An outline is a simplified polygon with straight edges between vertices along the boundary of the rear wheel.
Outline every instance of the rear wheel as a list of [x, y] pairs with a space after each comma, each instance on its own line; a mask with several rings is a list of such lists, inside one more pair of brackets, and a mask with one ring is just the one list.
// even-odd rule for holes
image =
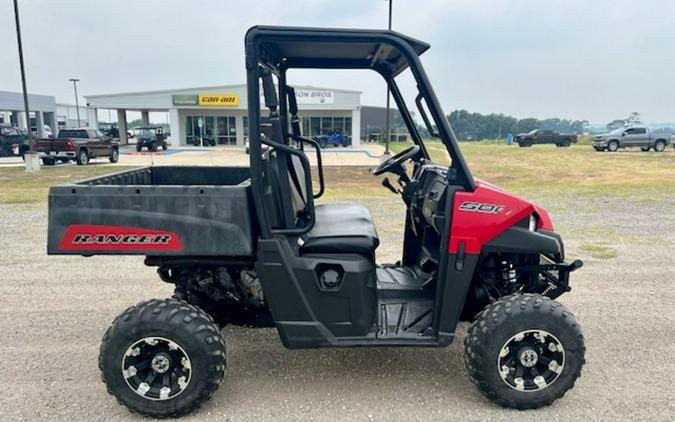
[[162, 150], [167, 150], [168, 146], [166, 143], [163, 143], [162, 146]]
[[214, 394], [223, 378], [226, 364], [224, 342], [212, 319], [200, 309], [184, 302], [173, 299], [145, 301], [129, 308], [116, 319], [104, 335], [99, 354], [99, 368], [109, 393], [115, 396], [121, 404], [138, 413], [157, 418], [182, 416], [193, 411]]
[[506, 297], [489, 305], [476, 317], [465, 340], [465, 363], [471, 380], [487, 398], [503, 406], [520, 409], [532, 409], [549, 405], [562, 396], [573, 387], [584, 363], [585, 348], [582, 334], [573, 316], [559, 303], [539, 294], [518, 294]]
[[661, 140], [658, 140], [654, 145], [654, 150], [657, 152], [662, 152], [665, 150], [666, 146], [666, 145], [665, 141]]
[[618, 141], [614, 140], [613, 140], [609, 142], [607, 147], [608, 151], [612, 152], [616, 152], [619, 148], [619, 144]]
[[137, 143], [136, 146], [136, 151], [139, 152], [142, 150], [142, 145], [139, 143]]
[[109, 158], [110, 163], [114, 163], [118, 162], [119, 158], [119, 150], [114, 148]]
[[78, 152], [76, 159], [78, 165], [84, 165], [88, 164], [89, 160], [89, 156], [88, 152], [84, 149], [83, 149]]

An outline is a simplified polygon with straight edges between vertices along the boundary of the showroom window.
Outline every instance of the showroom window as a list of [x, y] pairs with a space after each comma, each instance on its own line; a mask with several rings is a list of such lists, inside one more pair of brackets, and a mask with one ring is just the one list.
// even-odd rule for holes
[[186, 130], [186, 143], [193, 145], [212, 146], [217, 144], [224, 145], [232, 145], [236, 144], [236, 133], [235, 118], [232, 116], [186, 116], [185, 126]]

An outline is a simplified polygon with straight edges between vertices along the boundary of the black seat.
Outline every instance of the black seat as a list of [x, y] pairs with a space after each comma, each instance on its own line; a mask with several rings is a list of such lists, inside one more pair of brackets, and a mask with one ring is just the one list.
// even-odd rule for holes
[[304, 254], [311, 253], [351, 253], [367, 255], [372, 255], [379, 244], [379, 240], [371, 214], [367, 208], [358, 204], [349, 203], [320, 204], [315, 207], [315, 224], [311, 231], [301, 238], [300, 252]]

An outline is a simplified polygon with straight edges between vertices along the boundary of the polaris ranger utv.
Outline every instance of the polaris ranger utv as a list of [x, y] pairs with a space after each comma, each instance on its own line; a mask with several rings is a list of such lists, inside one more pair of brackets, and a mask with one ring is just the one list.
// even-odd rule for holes
[[[274, 27], [252, 27], [245, 37], [250, 145], [250, 168], [222, 167], [149, 167], [91, 179], [49, 190], [49, 254], [134, 254], [146, 256], [145, 264], [158, 267], [159, 278], [176, 286], [173, 298], [145, 301], [124, 311], [104, 334], [98, 363], [109, 392], [134, 411], [156, 417], [179, 416], [192, 411], [214, 394], [225, 373], [225, 344], [218, 327], [227, 323], [276, 328], [286, 348], [385, 346], [443, 347], [452, 343], [459, 321], [471, 321], [465, 344], [465, 362], [471, 381], [490, 399], [504, 406], [525, 410], [551, 404], [573, 386], [584, 362], [584, 340], [572, 314], [554, 299], [569, 290], [569, 274], [583, 264], [579, 261], [565, 263], [563, 244], [546, 210], [473, 177], [418, 57], [429, 48], [427, 44], [392, 31]], [[407, 210], [402, 259], [397, 264], [377, 264], [376, 251], [380, 241], [369, 210], [360, 205], [348, 203], [314, 203], [325, 191], [319, 144], [301, 134], [294, 89], [286, 83], [287, 69], [373, 69], [385, 79], [415, 144], [375, 167], [373, 175], [391, 174], [398, 178], [400, 189], [384, 184], [399, 195]], [[415, 102], [428, 130], [442, 141], [453, 163], [448, 168], [433, 163], [397, 84], [396, 76], [409, 68], [419, 91]], [[271, 136], [260, 137], [262, 99], [272, 128]], [[316, 189], [304, 146], [318, 162]]]

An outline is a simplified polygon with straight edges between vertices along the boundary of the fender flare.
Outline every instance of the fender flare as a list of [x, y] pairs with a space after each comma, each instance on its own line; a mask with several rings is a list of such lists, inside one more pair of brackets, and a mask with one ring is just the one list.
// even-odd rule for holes
[[514, 226], [509, 228], [485, 244], [482, 250], [483, 253], [492, 253], [496, 252], [507, 253], [540, 254], [555, 257], [559, 262], [564, 260], [564, 247], [560, 235], [554, 232], [545, 230], [531, 231], [527, 227]]

